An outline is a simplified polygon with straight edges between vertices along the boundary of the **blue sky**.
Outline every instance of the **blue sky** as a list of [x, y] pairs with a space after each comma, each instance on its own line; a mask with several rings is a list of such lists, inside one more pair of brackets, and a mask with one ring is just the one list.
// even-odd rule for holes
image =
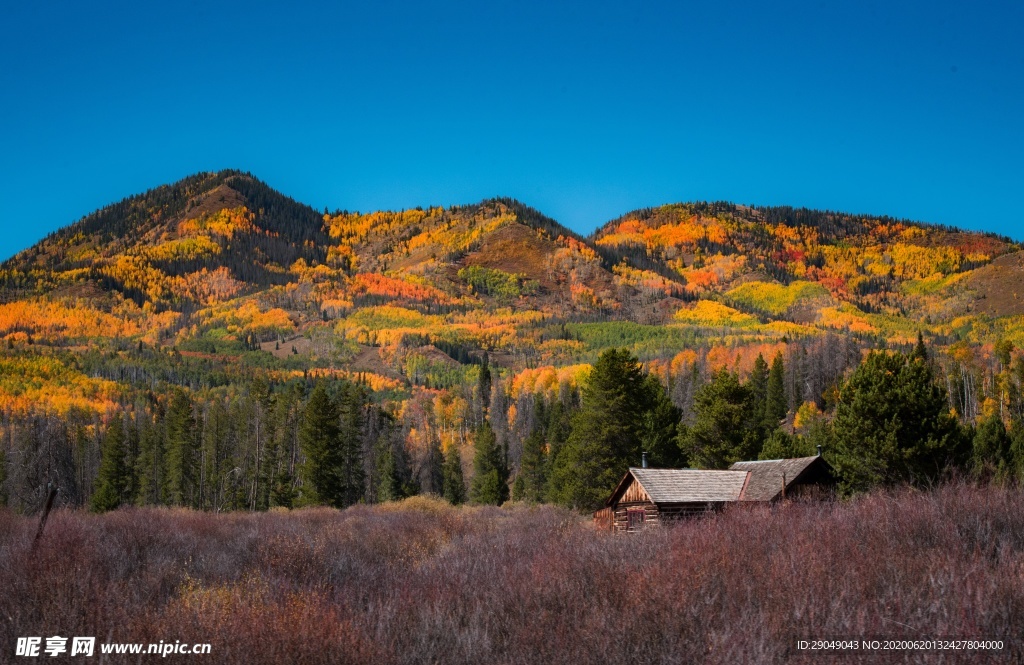
[[694, 199], [794, 205], [897, 216], [1004, 233], [1024, 240], [1024, 216], [1016, 198], [1024, 191], [1024, 7], [1023, 3], [759, 2], [384, 2], [285, 5], [282, 3], [8, 2], [0, 32], [0, 256], [6, 257], [102, 205], [201, 170], [247, 169], [277, 189], [313, 206], [359, 210], [473, 202], [492, 196], [513, 196], [583, 233], [633, 208]]

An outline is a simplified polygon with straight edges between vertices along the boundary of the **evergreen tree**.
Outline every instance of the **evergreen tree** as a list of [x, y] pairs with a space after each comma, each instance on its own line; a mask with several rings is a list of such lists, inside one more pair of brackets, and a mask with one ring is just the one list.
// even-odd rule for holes
[[223, 504], [223, 486], [226, 480], [224, 476], [233, 466], [230, 462], [228, 453], [230, 433], [228, 414], [221, 400], [215, 399], [207, 406], [202, 436], [203, 475], [205, 479], [204, 498], [204, 508], [219, 510]]
[[785, 387], [785, 368], [782, 354], [778, 351], [773, 360], [766, 384], [764, 414], [765, 422], [770, 431], [775, 429], [786, 416], [788, 409]]
[[136, 463], [137, 488], [135, 501], [139, 505], [159, 505], [165, 503], [166, 497], [164, 489], [166, 484], [166, 475], [165, 432], [159, 410], [153, 423], [147, 419], [143, 421], [139, 444], [139, 453]]
[[91, 507], [94, 512], [104, 512], [116, 509], [130, 498], [129, 491], [131, 484], [131, 472], [127, 459], [127, 442], [122, 419], [119, 414], [113, 418], [103, 438], [100, 467], [95, 483], [95, 490], [91, 498]]
[[1010, 438], [1009, 463], [1009, 468], [1011, 475], [1019, 480], [1024, 480], [1024, 423], [1020, 420], [1015, 420], [1012, 424], [1009, 434]]
[[375, 445], [376, 471], [377, 472], [376, 501], [381, 502], [397, 501], [402, 497], [402, 490], [398, 475], [398, 470], [391, 440], [383, 433], [378, 439]]
[[917, 340], [914, 348], [911, 354], [911, 359], [919, 359], [926, 362], [929, 360], [929, 355], [923, 339], [923, 335], [921, 331], [918, 331]]
[[[273, 476], [270, 497], [270, 507], [277, 507], [292, 508], [295, 502], [296, 494], [292, 475], [287, 464], [280, 464]], [[279, 453], [283, 452], [280, 447], [275, 448]]]
[[484, 353], [478, 379], [478, 390], [480, 401], [485, 412], [489, 408], [491, 391], [491, 373], [489, 367], [489, 361], [487, 353]]
[[134, 502], [138, 489], [138, 481], [136, 473], [139, 450], [139, 438], [140, 432], [137, 420], [126, 413], [123, 417], [123, 426], [125, 437], [125, 462], [127, 469], [127, 484], [125, 488], [123, 504], [130, 504]]
[[602, 504], [630, 466], [640, 463], [645, 420], [654, 400], [647, 379], [638, 360], [625, 350], [612, 349], [601, 354], [583, 386], [581, 408], [572, 416], [572, 429], [567, 441], [557, 451], [553, 461], [550, 494], [550, 499], [560, 504], [579, 509], [592, 509]]
[[691, 464], [698, 468], [723, 469], [736, 461], [753, 459], [760, 450], [760, 423], [754, 422], [751, 407], [751, 391], [747, 385], [741, 384], [736, 374], [724, 369], [713, 375], [712, 379], [697, 391], [694, 398], [695, 420], [686, 433], [681, 445]]
[[507, 482], [503, 482], [507, 475], [502, 447], [497, 444], [496, 436], [489, 422], [485, 421], [476, 432], [474, 451], [474, 475], [471, 483], [470, 498], [475, 504], [492, 505], [500, 505], [509, 499]]
[[543, 496], [545, 501], [553, 501], [556, 491], [555, 485], [557, 481], [554, 471], [559, 465], [560, 455], [567, 442], [572, 430], [572, 410], [566, 407], [561, 400], [554, 400], [547, 414], [546, 438], [548, 443], [546, 471], [547, 478]]
[[773, 432], [766, 440], [758, 458], [762, 460], [771, 460], [793, 458], [808, 457], [816, 454], [815, 446], [808, 438], [797, 435], [791, 435], [780, 428]]
[[755, 361], [748, 384], [751, 394], [751, 399], [752, 417], [758, 421], [766, 420], [769, 376], [769, 367], [762, 354], [759, 353]]
[[275, 430], [276, 466], [273, 473], [270, 506], [293, 507], [297, 498], [296, 481], [298, 455], [297, 436], [298, 422], [301, 416], [301, 388], [297, 386], [282, 391], [276, 396], [274, 404], [275, 412], [274, 416]]
[[340, 467], [340, 476], [342, 497], [341, 502], [343, 507], [353, 505], [365, 497], [365, 473], [363, 465], [362, 439], [364, 422], [364, 409], [366, 402], [366, 396], [364, 390], [356, 384], [346, 384], [341, 394]]
[[975, 469], [978, 473], [994, 472], [1000, 475], [1004, 475], [1010, 472], [1012, 465], [1011, 440], [998, 413], [994, 413], [983, 421], [977, 429], [973, 438], [973, 461]]
[[930, 365], [918, 358], [910, 358], [898, 353], [872, 352], [842, 387], [832, 429], [834, 453], [830, 461], [836, 469], [846, 492], [866, 490], [876, 485], [903, 482], [922, 484], [935, 480], [948, 467], [962, 462], [964, 457], [964, 439], [961, 429], [950, 413], [945, 389], [935, 381]]
[[435, 436], [431, 435], [427, 452], [423, 467], [421, 471], [421, 484], [422, 490], [426, 493], [441, 496], [443, 495], [443, 476], [444, 456], [441, 450], [439, 439]]
[[535, 502], [543, 501], [547, 485], [547, 473], [546, 446], [543, 428], [538, 426], [531, 433], [524, 442], [519, 471], [516, 478], [517, 487], [514, 499]]
[[462, 460], [457, 443], [452, 443], [446, 455], [443, 470], [443, 497], [454, 506], [464, 503], [466, 498], [466, 491], [462, 467]]
[[257, 376], [250, 386], [247, 402], [253, 455], [252, 472], [247, 500], [250, 510], [264, 510], [269, 507], [272, 479], [273, 475], [275, 424], [273, 414], [273, 399], [270, 386], [262, 376]]
[[678, 468], [687, 465], [687, 460], [678, 441], [678, 428], [681, 418], [681, 410], [674, 405], [656, 376], [650, 374], [646, 376], [645, 388], [647, 395], [648, 409], [644, 412], [642, 420], [641, 442], [642, 450], [648, 452], [649, 463], [654, 467], [667, 468]]
[[300, 505], [327, 505], [342, 508], [344, 495], [340, 474], [342, 459], [338, 408], [327, 392], [324, 382], [319, 382], [312, 392], [304, 410], [299, 429], [299, 444], [305, 458], [300, 470], [300, 476], [302, 480], [301, 494], [298, 498]]
[[177, 388], [173, 394], [166, 418], [167, 450], [166, 498], [173, 505], [198, 507], [198, 446], [192, 400], [186, 391]]
[[[789, 403], [794, 411], [805, 401], [805, 396], [807, 380], [808, 356], [807, 348], [801, 345], [798, 350], [792, 355], [791, 360], [792, 367], [790, 369], [792, 383]], [[783, 412], [783, 419], [788, 409], [788, 404], [787, 407]]]

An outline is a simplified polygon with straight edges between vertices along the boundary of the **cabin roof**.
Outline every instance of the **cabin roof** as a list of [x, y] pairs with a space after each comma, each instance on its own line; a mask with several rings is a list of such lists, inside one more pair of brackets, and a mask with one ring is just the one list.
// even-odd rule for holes
[[750, 501], [770, 501], [781, 495], [783, 482], [788, 488], [798, 481], [800, 477], [813, 471], [818, 467], [830, 474], [831, 469], [827, 463], [817, 455], [811, 457], [756, 461], [744, 461], [733, 463], [730, 470], [750, 472], [750, 477], [741, 500]]
[[[739, 500], [748, 476], [748, 471], [731, 470], [661, 469], [641, 468], [630, 468], [625, 480], [631, 475], [642, 487], [654, 503], [692, 503], [727, 502]], [[609, 504], [617, 498], [626, 483], [620, 483], [619, 487], [609, 500]]]
[[784, 481], [787, 489], [804, 480], [815, 482], [823, 477], [834, 482], [832, 468], [819, 455], [810, 457], [760, 461], [735, 462], [728, 470], [630, 468], [606, 502], [608, 507], [618, 502], [632, 482], [637, 482], [654, 504], [686, 503], [709, 503], [751, 501], [772, 501], [781, 495]]

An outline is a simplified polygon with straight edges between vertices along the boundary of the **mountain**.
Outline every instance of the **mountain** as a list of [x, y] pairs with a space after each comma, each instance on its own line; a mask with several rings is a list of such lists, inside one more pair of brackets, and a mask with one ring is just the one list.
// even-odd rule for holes
[[[591, 362], [605, 347], [626, 346], [652, 366], [676, 367], [682, 355], [729, 347], [748, 364], [750, 352], [838, 334], [863, 347], [912, 344], [919, 332], [940, 349], [966, 343], [983, 355], [996, 341], [1024, 346], [1024, 254], [1008, 238], [894, 219], [781, 207], [748, 207], [719, 202], [679, 203], [629, 212], [584, 238], [517, 200], [498, 198], [471, 205], [390, 211], [321, 213], [278, 192], [246, 172], [201, 173], [112, 204], [51, 235], [0, 265], [0, 334], [6, 346], [3, 362], [29, 377], [0, 381], [0, 408], [25, 409], [36, 405], [106, 409], [160, 385], [228, 386], [263, 372], [273, 380], [300, 372], [331, 372], [368, 377], [397, 396], [419, 384], [455, 389], [485, 353], [511, 380], [542, 367], [570, 367]], [[24, 388], [34, 376], [42, 383], [36, 402]]]

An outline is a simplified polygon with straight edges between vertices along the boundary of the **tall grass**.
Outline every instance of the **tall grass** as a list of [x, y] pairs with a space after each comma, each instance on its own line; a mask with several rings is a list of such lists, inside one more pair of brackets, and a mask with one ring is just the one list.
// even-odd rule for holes
[[[926, 493], [902, 491], [869, 495], [849, 503], [809, 503], [731, 510], [721, 515], [629, 537], [597, 533], [585, 519], [554, 507], [456, 508], [421, 498], [390, 506], [221, 515], [165, 509], [129, 509], [100, 516], [64, 511], [52, 514], [45, 536], [33, 552], [34, 520], [0, 511], [0, 662], [12, 661], [17, 636], [94, 635], [101, 642], [211, 642], [211, 657], [178, 657], [179, 662], [262, 663], [765, 663], [812, 661], [793, 649], [800, 637], [984, 637], [1005, 639], [1008, 649], [988, 662], [1021, 662], [1024, 650], [1024, 495], [1014, 489], [957, 485]], [[876, 662], [978, 662], [978, 654], [889, 654]]]

